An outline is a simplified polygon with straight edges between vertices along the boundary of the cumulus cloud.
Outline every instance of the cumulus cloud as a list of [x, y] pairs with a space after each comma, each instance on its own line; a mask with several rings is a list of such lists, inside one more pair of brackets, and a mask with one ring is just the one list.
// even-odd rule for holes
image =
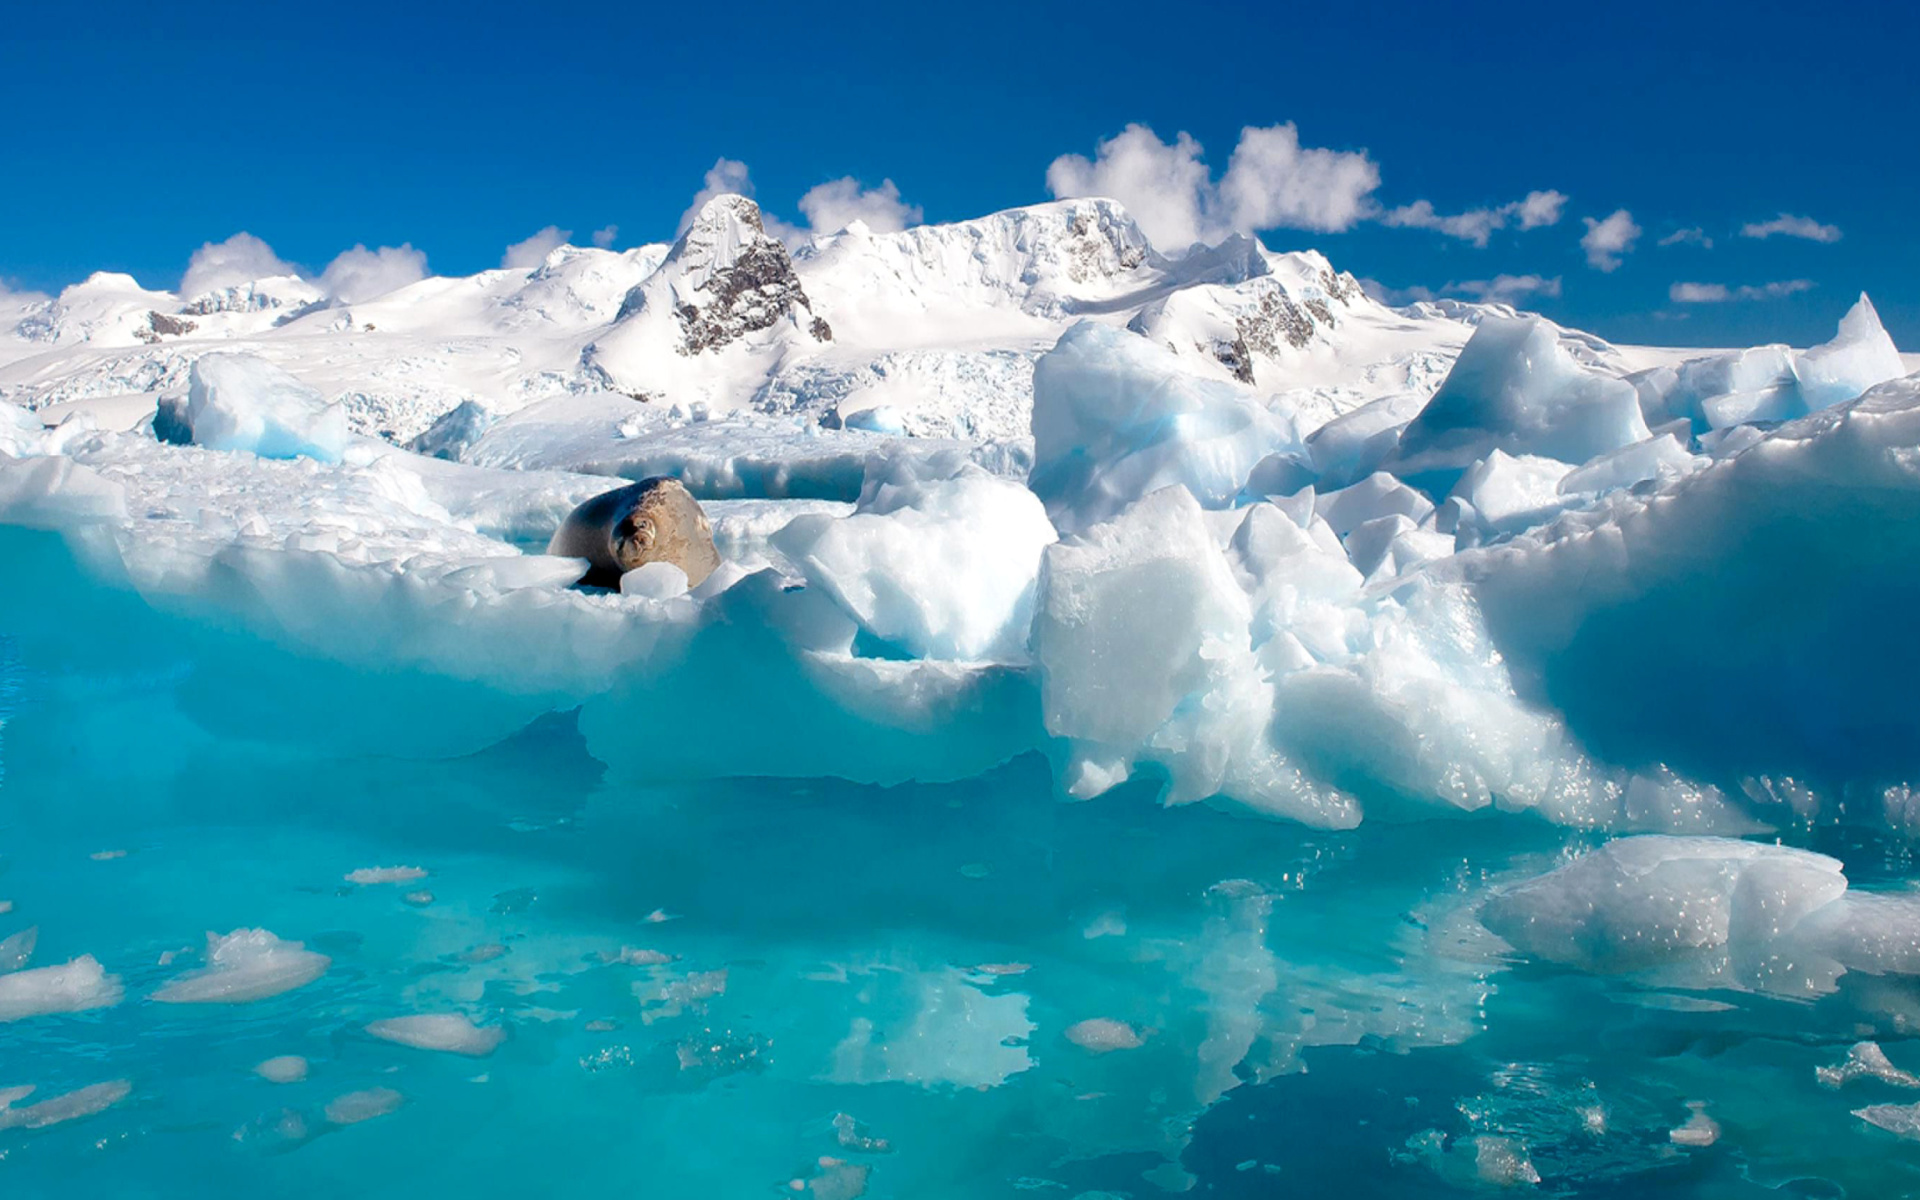
[[815, 185], [800, 198], [799, 207], [815, 234], [829, 234], [843, 229], [857, 219], [875, 233], [897, 232], [922, 221], [923, 211], [919, 206], [903, 203], [898, 186], [890, 179], [884, 179], [879, 188], [865, 189], [852, 176]]
[[1778, 235], [1824, 243], [1831, 243], [1840, 240], [1842, 233], [1838, 227], [1820, 223], [1809, 217], [1781, 213], [1773, 220], [1746, 224], [1741, 231], [1743, 237], [1763, 240]]
[[1106, 196], [1123, 203], [1152, 241], [1168, 250], [1180, 251], [1198, 242], [1217, 242], [1228, 235], [1280, 227], [1335, 233], [1349, 228], [1373, 210], [1371, 195], [1381, 182], [1378, 169], [1364, 151], [1339, 151], [1301, 146], [1296, 126], [1288, 123], [1265, 128], [1245, 127], [1224, 174], [1216, 183], [1198, 142], [1183, 131], [1169, 144], [1144, 125], [1135, 124], [1098, 144], [1094, 159], [1071, 153], [1056, 158], [1046, 171], [1049, 189], [1056, 198]]
[[1704, 249], [1711, 249], [1714, 241], [1701, 227], [1692, 227], [1677, 230], [1658, 240], [1657, 246], [1664, 247], [1687, 244], [1697, 245]]
[[0, 277], [0, 305], [15, 308], [22, 308], [47, 301], [51, 298], [44, 293], [28, 290], [15, 290], [6, 279]]
[[398, 247], [383, 246], [371, 251], [361, 243], [337, 256], [323, 271], [319, 281], [323, 289], [334, 299], [349, 304], [365, 301], [426, 278], [426, 255], [406, 242]]
[[1380, 184], [1379, 168], [1364, 153], [1302, 147], [1296, 127], [1290, 122], [1265, 128], [1244, 127], [1218, 190], [1234, 229], [1241, 232], [1273, 228], [1294, 228], [1320, 232], [1338, 232], [1349, 228], [1372, 210], [1371, 194]]
[[1450, 282], [1437, 290], [1418, 285], [1406, 288], [1392, 288], [1372, 279], [1360, 280], [1363, 290], [1376, 301], [1395, 306], [1447, 297], [1465, 298], [1479, 302], [1515, 305], [1532, 296], [1555, 298], [1562, 294], [1562, 278], [1557, 276], [1549, 278], [1534, 274], [1520, 275], [1500, 274], [1489, 280], [1470, 280]]
[[1731, 286], [1715, 283], [1676, 282], [1669, 289], [1670, 300], [1677, 303], [1714, 303], [1774, 299], [1810, 290], [1814, 285], [1811, 280], [1796, 279], [1756, 285]]
[[[703, 185], [681, 217], [676, 230], [676, 237], [684, 234], [707, 203], [720, 195], [737, 194], [750, 199], [754, 197], [754, 188], [747, 165], [743, 162], [720, 157], [703, 178]], [[769, 234], [792, 246], [807, 240], [807, 232], [761, 209], [763, 229]]]
[[1521, 275], [1501, 274], [1490, 280], [1466, 281], [1447, 284], [1445, 291], [1488, 303], [1516, 304], [1532, 296], [1556, 298], [1562, 294], [1562, 279], [1558, 276], [1549, 278], [1534, 274]]
[[617, 224], [610, 224], [604, 228], [594, 231], [591, 237], [594, 246], [603, 249], [610, 249], [617, 237], [619, 228]]
[[1611, 272], [1621, 265], [1622, 257], [1631, 250], [1643, 230], [1633, 220], [1628, 210], [1620, 209], [1603, 219], [1582, 218], [1588, 232], [1580, 240], [1589, 265], [1604, 272]]
[[681, 216], [676, 229], [676, 238], [687, 231], [706, 203], [720, 195], [733, 194], [752, 197], [753, 187], [747, 165], [743, 162], [720, 157], [703, 177], [703, 185]]
[[1383, 212], [1379, 218], [1382, 223], [1394, 227], [1429, 229], [1485, 248], [1493, 232], [1514, 225], [1526, 230], [1557, 224], [1568, 197], [1554, 190], [1532, 191], [1523, 199], [1496, 207], [1473, 209], [1458, 214], [1441, 215], [1429, 201], [1421, 200]]
[[280, 259], [264, 240], [242, 230], [221, 242], [205, 242], [191, 257], [180, 284], [180, 295], [189, 298], [263, 278], [298, 274], [296, 268]]
[[562, 230], [550, 224], [522, 241], [509, 245], [505, 250], [501, 263], [501, 268], [531, 270], [543, 265], [547, 256], [556, 248], [567, 243], [572, 235], [572, 230]]

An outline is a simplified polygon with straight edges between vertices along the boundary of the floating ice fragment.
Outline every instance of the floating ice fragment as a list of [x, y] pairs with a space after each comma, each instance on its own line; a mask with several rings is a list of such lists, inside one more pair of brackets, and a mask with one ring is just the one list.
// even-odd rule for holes
[[270, 1058], [256, 1065], [253, 1071], [262, 1078], [276, 1084], [289, 1084], [301, 1082], [308, 1078], [309, 1064], [305, 1057], [288, 1055]]
[[1685, 1123], [1669, 1131], [1669, 1139], [1675, 1145], [1691, 1148], [1704, 1148], [1712, 1145], [1718, 1140], [1720, 1129], [1718, 1123], [1706, 1115], [1704, 1102], [1692, 1101], [1687, 1104], [1691, 1114]]
[[866, 1126], [856, 1120], [851, 1114], [841, 1112], [835, 1114], [832, 1123], [838, 1144], [845, 1149], [863, 1153], [890, 1153], [892, 1149], [890, 1142], [884, 1138], [874, 1136]]
[[371, 885], [410, 882], [426, 877], [428, 873], [424, 868], [409, 866], [394, 866], [392, 867], [374, 867], [357, 869], [350, 872], [344, 877], [347, 882], [359, 885]]
[[341, 1095], [325, 1106], [324, 1115], [328, 1122], [338, 1126], [349, 1126], [390, 1114], [402, 1105], [405, 1097], [399, 1092], [389, 1088], [373, 1088]]
[[93, 1085], [54, 1097], [25, 1108], [11, 1107], [12, 1102], [32, 1093], [34, 1088], [0, 1089], [0, 1130], [15, 1128], [38, 1129], [98, 1114], [118, 1103], [131, 1092], [131, 1083], [125, 1079]]
[[1905, 1105], [1882, 1104], [1869, 1106], [1853, 1111], [1853, 1115], [1875, 1126], [1907, 1139], [1920, 1140], [1920, 1103]]
[[94, 861], [103, 862], [125, 858], [128, 852], [123, 849], [109, 849], [93, 852], [89, 857]]
[[654, 950], [624, 946], [617, 952], [602, 951], [599, 958], [603, 963], [614, 964], [647, 966], [664, 965], [674, 961], [675, 956]]
[[478, 1057], [490, 1056], [507, 1034], [503, 1025], [478, 1027], [461, 1014], [422, 1014], [375, 1021], [366, 1026], [366, 1031], [374, 1037], [419, 1049]]
[[78, 1012], [117, 1005], [124, 995], [119, 977], [106, 974], [100, 963], [87, 954], [63, 964], [0, 975], [0, 1023], [42, 1015]]
[[797, 1177], [789, 1181], [789, 1191], [817, 1200], [854, 1200], [865, 1195], [872, 1167], [862, 1164], [853, 1164], [837, 1158], [823, 1156], [817, 1161], [815, 1174], [808, 1178]]
[[1839, 1065], [1816, 1067], [1816, 1080], [1822, 1086], [1835, 1090], [1851, 1080], [1861, 1078], [1873, 1078], [1897, 1087], [1920, 1088], [1920, 1077], [1894, 1066], [1877, 1043], [1863, 1040], [1851, 1047], [1845, 1060]]
[[728, 980], [728, 969], [722, 968], [717, 970], [692, 973], [653, 984], [635, 984], [634, 990], [641, 1003], [643, 1022], [648, 1023], [678, 1016], [690, 1008], [701, 1008], [708, 1001], [725, 993]]
[[31, 959], [37, 942], [38, 926], [27, 928], [0, 941], [0, 973], [9, 973], [25, 967]]
[[1109, 1018], [1091, 1018], [1076, 1023], [1065, 1030], [1063, 1036], [1071, 1043], [1095, 1054], [1101, 1054], [1137, 1048], [1144, 1044], [1142, 1036], [1129, 1024]]
[[424, 890], [406, 893], [402, 898], [403, 902], [414, 907], [427, 907], [434, 903], [436, 898], [433, 892]]
[[205, 968], [174, 978], [153, 994], [153, 1000], [163, 1003], [247, 1003], [269, 998], [301, 987], [319, 978], [332, 962], [328, 956], [304, 949], [303, 943], [284, 941], [265, 929], [239, 929], [223, 937], [209, 932]]

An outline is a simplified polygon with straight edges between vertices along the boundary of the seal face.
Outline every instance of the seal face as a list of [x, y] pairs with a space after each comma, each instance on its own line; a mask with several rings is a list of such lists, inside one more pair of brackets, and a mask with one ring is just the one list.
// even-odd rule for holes
[[678, 479], [656, 476], [597, 496], [575, 508], [549, 543], [548, 554], [587, 559], [592, 566], [581, 582], [597, 586], [617, 587], [621, 574], [652, 562], [670, 562], [686, 573], [689, 588], [700, 585], [721, 562], [712, 538], [710, 523], [698, 502]]

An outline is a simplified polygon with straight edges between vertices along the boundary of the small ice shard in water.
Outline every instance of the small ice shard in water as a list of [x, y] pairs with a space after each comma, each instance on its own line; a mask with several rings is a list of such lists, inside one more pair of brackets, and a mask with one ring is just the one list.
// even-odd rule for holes
[[276, 1084], [290, 1084], [306, 1081], [309, 1073], [309, 1063], [304, 1057], [288, 1055], [271, 1058], [257, 1064], [253, 1071], [262, 1078]]
[[816, 1173], [810, 1178], [793, 1178], [788, 1185], [790, 1192], [817, 1200], [854, 1200], [866, 1194], [871, 1167], [823, 1155], [817, 1162]]
[[209, 932], [205, 968], [179, 976], [159, 989], [152, 998], [159, 1003], [248, 1003], [276, 996], [313, 982], [325, 972], [332, 959], [304, 948], [303, 943], [283, 941], [266, 929], [238, 929], [223, 937]]
[[642, 1019], [644, 1023], [675, 1017], [690, 1008], [703, 1008], [706, 1001], [725, 994], [728, 977], [728, 969], [722, 968], [714, 971], [690, 973], [682, 977], [650, 986], [636, 984], [634, 990], [642, 1005]]
[[124, 1079], [85, 1087], [24, 1108], [13, 1108], [12, 1103], [34, 1092], [33, 1086], [0, 1090], [0, 1130], [16, 1128], [39, 1129], [97, 1114], [118, 1103], [131, 1092], [131, 1083]]
[[24, 968], [30, 960], [37, 942], [38, 926], [28, 928], [0, 941], [0, 973], [12, 972]]
[[359, 885], [393, 884], [414, 881], [426, 877], [428, 873], [425, 869], [413, 866], [391, 866], [362, 868], [351, 871], [344, 877], [347, 882]]
[[624, 946], [617, 952], [601, 952], [600, 961], [606, 964], [638, 965], [643, 966], [664, 965], [674, 961], [674, 956], [655, 950]]
[[400, 1092], [389, 1088], [373, 1088], [345, 1094], [331, 1101], [324, 1109], [325, 1120], [336, 1126], [349, 1126], [390, 1114], [402, 1105], [404, 1098]]
[[89, 857], [94, 861], [101, 862], [117, 860], [126, 857], [127, 851], [123, 849], [110, 849], [94, 852]]
[[430, 891], [423, 890], [406, 893], [402, 898], [404, 902], [413, 907], [427, 907], [434, 903], [436, 896]]
[[49, 1014], [79, 1012], [117, 1005], [124, 996], [119, 977], [106, 974], [100, 963], [88, 954], [63, 964], [0, 975], [0, 1023]]
[[380, 1020], [367, 1025], [365, 1030], [374, 1037], [419, 1049], [481, 1057], [489, 1055], [504, 1041], [507, 1032], [503, 1026], [478, 1027], [460, 1014], [423, 1014]]
[[1064, 1036], [1070, 1043], [1096, 1054], [1137, 1048], [1143, 1044], [1143, 1037], [1129, 1024], [1109, 1018], [1091, 1018], [1077, 1023], [1064, 1030]]
[[1874, 1078], [1894, 1086], [1906, 1088], [1920, 1088], [1920, 1077], [1894, 1066], [1877, 1043], [1863, 1040], [1851, 1047], [1845, 1060], [1836, 1066], [1816, 1067], [1816, 1079], [1822, 1087], [1836, 1089], [1856, 1078]]
[[1907, 1139], [1920, 1140], [1920, 1103], [1905, 1105], [1880, 1104], [1854, 1110], [1852, 1114], [1868, 1123]]
[[1706, 1115], [1704, 1102], [1694, 1101], [1687, 1104], [1691, 1114], [1685, 1123], [1669, 1131], [1669, 1140], [1675, 1145], [1691, 1148], [1703, 1148], [1713, 1145], [1718, 1139], [1720, 1128], [1714, 1120]]
[[832, 1122], [838, 1144], [844, 1149], [862, 1153], [890, 1153], [892, 1149], [890, 1142], [884, 1138], [873, 1136], [870, 1130], [848, 1113], [842, 1112], [835, 1115]]

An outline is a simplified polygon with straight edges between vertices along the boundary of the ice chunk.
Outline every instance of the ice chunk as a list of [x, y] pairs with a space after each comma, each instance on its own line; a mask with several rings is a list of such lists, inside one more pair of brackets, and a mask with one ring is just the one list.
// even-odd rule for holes
[[1691, 1114], [1682, 1125], [1669, 1131], [1669, 1139], [1672, 1144], [1689, 1148], [1703, 1148], [1711, 1146], [1718, 1140], [1720, 1132], [1719, 1124], [1706, 1114], [1704, 1102], [1693, 1101], [1687, 1104]]
[[404, 1095], [393, 1089], [381, 1087], [343, 1094], [326, 1105], [324, 1115], [327, 1121], [338, 1126], [347, 1126], [361, 1123], [395, 1112], [404, 1102]]
[[1816, 1079], [1821, 1086], [1835, 1090], [1853, 1079], [1870, 1078], [1901, 1088], [1920, 1088], [1920, 1076], [1896, 1067], [1877, 1043], [1870, 1041], [1862, 1041], [1852, 1046], [1843, 1062], [1835, 1066], [1816, 1067]]
[[349, 438], [345, 412], [339, 405], [328, 405], [320, 394], [260, 357], [248, 354], [224, 353], [202, 356], [192, 367], [185, 417], [194, 443], [211, 449], [251, 452], [265, 458], [309, 457], [324, 462], [340, 462]]
[[1883, 1104], [1869, 1106], [1853, 1111], [1853, 1115], [1872, 1125], [1910, 1140], [1920, 1140], [1920, 1102], [1904, 1105]]
[[37, 943], [38, 927], [29, 927], [0, 941], [0, 974], [19, 970], [27, 965], [31, 958]]
[[821, 588], [871, 636], [913, 657], [966, 661], [1023, 659], [1032, 613], [1034, 585], [1043, 550], [1057, 539], [1039, 499], [1022, 486], [996, 477], [964, 461], [933, 468], [934, 478], [923, 478], [912, 464], [899, 467], [869, 484], [853, 514], [840, 519], [823, 513], [798, 516], [770, 538], [771, 545], [795, 565], [811, 585]]
[[422, 1014], [374, 1021], [365, 1030], [374, 1037], [419, 1049], [459, 1054], [471, 1057], [490, 1056], [506, 1037], [505, 1026], [476, 1026], [461, 1014]]
[[1364, 523], [1386, 516], [1403, 515], [1416, 525], [1433, 511], [1434, 506], [1428, 498], [1386, 472], [1378, 472], [1346, 488], [1317, 494], [1313, 499], [1314, 513], [1325, 520], [1334, 531], [1343, 537]]
[[309, 1062], [302, 1056], [277, 1056], [263, 1061], [255, 1066], [254, 1072], [262, 1078], [276, 1084], [291, 1084], [305, 1081], [309, 1074]]
[[428, 873], [425, 869], [416, 866], [365, 867], [351, 871], [344, 877], [347, 882], [360, 885], [395, 884], [415, 881], [426, 877]]
[[117, 1005], [123, 997], [123, 988], [119, 977], [107, 974], [97, 960], [88, 955], [57, 965], [0, 975], [0, 1023], [43, 1015], [84, 1011]]
[[1730, 945], [1736, 954], [1762, 968], [1774, 941], [1790, 935], [1805, 916], [1839, 898], [1848, 887], [1838, 861], [1812, 852], [1731, 839], [1650, 835], [1617, 839], [1545, 875], [1493, 894], [1481, 909], [1486, 926], [1519, 949], [1535, 957], [1594, 970], [1630, 970], [1669, 962], [1698, 952]]
[[419, 454], [449, 461], [459, 461], [496, 421], [495, 413], [479, 402], [468, 398], [444, 413], [425, 431], [408, 443], [408, 448]]
[[1129, 756], [1166, 722], [1188, 696], [1206, 692], [1213, 679], [1213, 666], [1232, 643], [1245, 644], [1251, 610], [1192, 495], [1183, 487], [1167, 487], [1130, 507], [1116, 520], [1047, 549], [1043, 563], [1033, 639], [1048, 733], [1101, 747], [1103, 756]]
[[1402, 475], [1460, 471], [1492, 450], [1548, 457], [1573, 465], [1649, 437], [1634, 387], [1621, 379], [1595, 373], [1576, 362], [1545, 323], [1536, 319], [1489, 317], [1482, 321], [1439, 390], [1401, 436], [1395, 472]]
[[106, 1110], [124, 1099], [132, 1090], [130, 1080], [117, 1080], [89, 1086], [45, 1100], [27, 1107], [13, 1107], [8, 1097], [15, 1101], [36, 1090], [32, 1088], [11, 1090], [0, 1089], [0, 1129], [38, 1129], [95, 1115]]
[[644, 564], [640, 567], [625, 573], [620, 577], [620, 594], [654, 600], [669, 600], [686, 594], [688, 590], [688, 577], [686, 571], [675, 563], [662, 561]]
[[1105, 1054], [1113, 1051], [1135, 1049], [1145, 1044], [1141, 1034], [1127, 1023], [1109, 1018], [1089, 1018], [1069, 1026], [1063, 1034], [1067, 1041], [1094, 1054]]
[[1326, 486], [1337, 489], [1372, 472], [1393, 455], [1403, 428], [1418, 416], [1428, 397], [1415, 393], [1399, 393], [1377, 399], [1327, 422], [1309, 436], [1306, 443], [1312, 465]]
[[890, 406], [882, 405], [850, 413], [843, 418], [843, 427], [847, 429], [894, 435], [902, 435], [906, 432], [905, 423], [900, 413]]
[[162, 1003], [248, 1003], [279, 995], [313, 982], [325, 972], [331, 961], [328, 956], [304, 949], [303, 943], [283, 941], [265, 929], [238, 929], [223, 937], [209, 932], [207, 938], [206, 968], [176, 977], [154, 993], [152, 999]]
[[1563, 495], [1601, 494], [1649, 480], [1663, 480], [1688, 474], [1707, 463], [1707, 458], [1689, 453], [1679, 438], [1670, 434], [1657, 434], [1648, 439], [1597, 457], [1564, 475], [1559, 482], [1558, 491]]
[[1874, 386], [1907, 374], [1895, 345], [1883, 327], [1870, 300], [1864, 292], [1841, 321], [1835, 338], [1798, 356], [1792, 367], [1807, 409], [1817, 410], [1854, 399]]
[[1483, 530], [1489, 533], [1515, 532], [1548, 519], [1562, 506], [1562, 483], [1573, 469], [1557, 459], [1528, 455], [1513, 456], [1497, 449], [1468, 468], [1452, 492], [1470, 504]]
[[1231, 385], [1190, 375], [1172, 354], [1147, 339], [1110, 326], [1083, 321], [1072, 328], [1035, 365], [1033, 425], [1035, 459], [1029, 483], [1061, 531], [1079, 531], [1113, 517], [1129, 504], [1163, 487], [1182, 483], [1204, 508], [1230, 507], [1256, 465], [1271, 454], [1307, 455], [1291, 420]]

